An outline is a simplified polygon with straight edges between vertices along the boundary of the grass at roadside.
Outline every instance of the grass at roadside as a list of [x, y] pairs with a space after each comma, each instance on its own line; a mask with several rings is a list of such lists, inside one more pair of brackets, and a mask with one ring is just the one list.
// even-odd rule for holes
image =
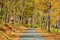
[[53, 33], [60, 33], [60, 29], [54, 28], [52, 26], [51, 31]]

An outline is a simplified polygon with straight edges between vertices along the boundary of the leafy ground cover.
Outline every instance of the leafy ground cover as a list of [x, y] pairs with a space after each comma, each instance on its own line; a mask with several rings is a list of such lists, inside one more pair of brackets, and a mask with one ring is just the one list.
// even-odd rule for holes
[[2, 25], [4, 26], [0, 25], [0, 40], [18, 40], [20, 38], [18, 37], [24, 34], [22, 33], [26, 31], [23, 29], [26, 29], [26, 27], [22, 26], [24, 27], [19, 26], [21, 27], [14, 27], [6, 24]]
[[50, 33], [47, 31], [40, 28], [36, 28], [37, 33], [38, 32], [45, 37], [46, 37], [47, 40], [60, 40], [60, 33], [56, 34], [54, 33]]

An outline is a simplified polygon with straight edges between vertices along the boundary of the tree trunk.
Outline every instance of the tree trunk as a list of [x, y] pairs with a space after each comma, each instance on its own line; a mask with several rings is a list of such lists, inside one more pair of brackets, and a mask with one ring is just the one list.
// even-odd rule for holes
[[48, 17], [48, 32], [52, 32], [50, 30], [50, 14]]

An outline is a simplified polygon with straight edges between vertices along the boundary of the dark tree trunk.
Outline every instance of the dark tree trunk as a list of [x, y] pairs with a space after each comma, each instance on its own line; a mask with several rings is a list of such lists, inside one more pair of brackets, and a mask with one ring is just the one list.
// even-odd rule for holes
[[50, 14], [48, 17], [48, 32], [52, 32], [50, 30]]

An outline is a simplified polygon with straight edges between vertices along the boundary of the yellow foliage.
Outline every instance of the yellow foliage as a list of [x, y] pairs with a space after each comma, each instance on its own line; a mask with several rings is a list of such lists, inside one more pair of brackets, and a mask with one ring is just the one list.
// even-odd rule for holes
[[39, 3], [39, 0], [34, 0], [36, 4], [38, 1]]

